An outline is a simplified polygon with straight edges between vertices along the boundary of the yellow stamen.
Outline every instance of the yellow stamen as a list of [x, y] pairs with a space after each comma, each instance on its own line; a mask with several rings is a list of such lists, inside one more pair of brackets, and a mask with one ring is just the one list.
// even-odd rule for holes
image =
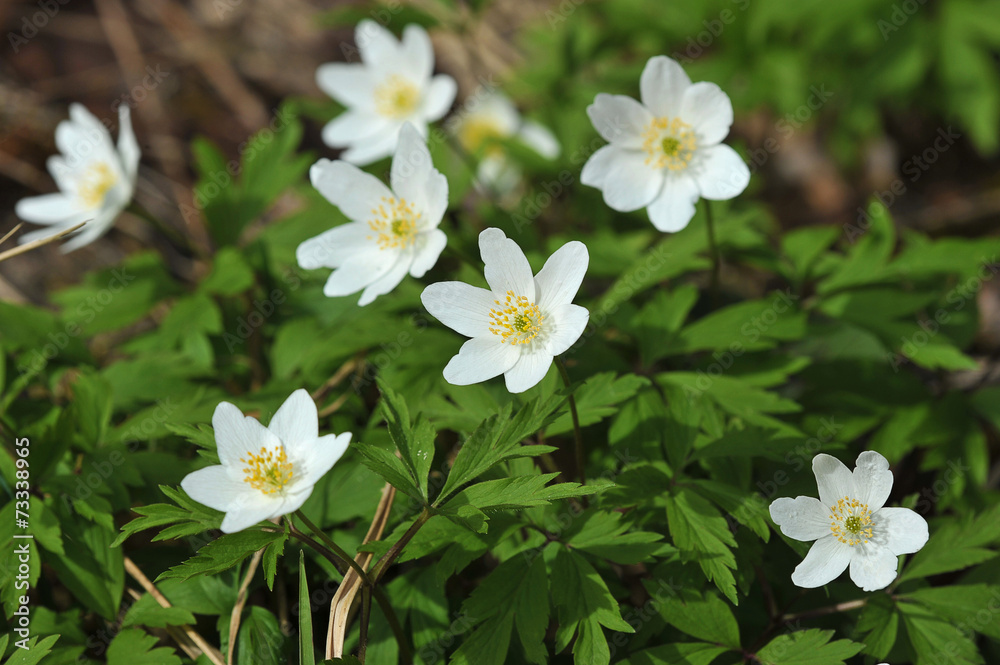
[[501, 343], [522, 344], [527, 344], [537, 336], [541, 330], [544, 317], [536, 305], [523, 296], [516, 296], [513, 291], [508, 291], [504, 302], [495, 299], [496, 308], [491, 308], [490, 315], [492, 325], [489, 329], [492, 333], [501, 337]]
[[419, 89], [412, 83], [399, 75], [393, 74], [377, 87], [374, 91], [376, 111], [381, 115], [392, 118], [401, 118], [411, 115], [418, 105], [420, 94]]
[[95, 208], [102, 204], [106, 194], [117, 182], [117, 177], [112, 169], [104, 161], [91, 164], [78, 183], [77, 190], [78, 195], [83, 205], [88, 208]]
[[419, 229], [420, 214], [415, 211], [412, 204], [403, 199], [388, 198], [383, 197], [382, 202], [378, 207], [371, 210], [373, 219], [368, 222], [369, 228], [377, 234], [367, 238], [375, 240], [381, 250], [392, 248], [405, 248], [415, 244]]
[[830, 530], [841, 543], [853, 546], [863, 543], [867, 543], [873, 536], [873, 528], [872, 515], [867, 505], [845, 496], [832, 507], [830, 516], [831, 522]]
[[267, 495], [281, 492], [293, 477], [293, 464], [287, 460], [287, 456], [283, 446], [275, 455], [273, 451], [262, 445], [258, 454], [248, 453], [248, 459], [241, 457], [240, 461], [247, 465], [243, 469], [245, 475], [244, 482]]
[[502, 147], [497, 143], [498, 139], [502, 139], [504, 135], [499, 124], [488, 118], [472, 118], [465, 121], [458, 130], [458, 138], [460, 143], [467, 152], [475, 155], [482, 151], [486, 154], [496, 154], [502, 152]]
[[697, 147], [697, 139], [690, 126], [677, 118], [660, 117], [655, 119], [643, 132], [644, 143], [643, 147], [647, 154], [645, 163], [655, 169], [668, 169], [674, 171], [684, 170], [688, 167]]

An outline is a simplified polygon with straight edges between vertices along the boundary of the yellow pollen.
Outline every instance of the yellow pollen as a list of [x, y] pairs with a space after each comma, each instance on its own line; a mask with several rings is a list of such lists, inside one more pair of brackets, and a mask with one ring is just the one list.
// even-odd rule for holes
[[413, 83], [398, 75], [394, 74], [388, 77], [383, 83], [376, 87], [374, 94], [376, 110], [380, 115], [391, 118], [401, 118], [411, 115], [418, 105], [420, 95], [419, 90]]
[[278, 493], [290, 482], [293, 476], [293, 464], [287, 460], [287, 456], [283, 446], [275, 456], [274, 451], [262, 446], [257, 454], [248, 453], [247, 458], [240, 457], [240, 461], [247, 465], [243, 469], [245, 475], [244, 482], [266, 494]]
[[515, 295], [513, 291], [507, 291], [504, 303], [495, 299], [496, 308], [491, 308], [490, 313], [491, 324], [490, 332], [501, 337], [501, 343], [520, 344], [527, 344], [537, 336], [541, 330], [544, 318], [536, 304], [530, 302], [526, 297]]
[[697, 147], [697, 139], [690, 125], [685, 123], [678, 118], [672, 118], [661, 117], [655, 119], [643, 132], [644, 143], [643, 147], [647, 155], [645, 162], [648, 166], [659, 170], [665, 168], [674, 171], [684, 170], [688, 167]]
[[467, 152], [476, 155], [481, 151], [485, 154], [491, 155], [502, 152], [502, 148], [498, 143], [498, 139], [502, 139], [504, 135], [498, 123], [491, 119], [483, 118], [473, 118], [465, 121], [458, 131], [458, 138], [460, 143]]
[[867, 505], [846, 496], [838, 500], [836, 505], [832, 507], [829, 517], [831, 521], [830, 530], [841, 543], [853, 546], [863, 543], [867, 543], [873, 536], [873, 525], [871, 513]]
[[112, 169], [105, 162], [98, 162], [89, 166], [78, 184], [78, 195], [83, 205], [88, 208], [95, 208], [102, 204], [106, 194], [117, 182], [117, 177]]
[[376, 233], [367, 237], [376, 242], [381, 250], [392, 248], [406, 248], [414, 244], [417, 238], [420, 215], [414, 209], [412, 204], [403, 199], [388, 198], [384, 197], [378, 207], [371, 210], [373, 218], [368, 221], [369, 228]]

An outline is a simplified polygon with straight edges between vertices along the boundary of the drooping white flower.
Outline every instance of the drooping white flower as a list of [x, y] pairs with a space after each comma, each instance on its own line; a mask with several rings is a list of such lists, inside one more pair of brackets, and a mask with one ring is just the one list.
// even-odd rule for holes
[[444, 324], [469, 338], [444, 369], [445, 380], [456, 385], [470, 385], [504, 374], [507, 388], [511, 393], [521, 393], [540, 382], [550, 367], [553, 357], [563, 353], [577, 341], [587, 325], [589, 313], [585, 308], [572, 304], [587, 269], [589, 258], [586, 246], [577, 241], [568, 242], [551, 255], [539, 273], [534, 276], [523, 251], [499, 229], [489, 227], [480, 234], [479, 243], [489, 290], [454, 281], [431, 284], [422, 292], [421, 299], [428, 311]]
[[206, 467], [188, 474], [180, 485], [191, 498], [207, 506], [226, 513], [220, 528], [225, 533], [237, 532], [260, 522], [295, 512], [308, 499], [316, 483], [344, 454], [352, 437], [350, 433], [319, 436], [317, 409], [308, 392], [300, 388], [290, 396], [274, 415], [266, 428], [254, 418], [244, 416], [234, 404], [223, 402], [216, 408], [213, 419], [220, 465]]
[[893, 476], [886, 458], [873, 450], [859, 454], [853, 474], [840, 460], [825, 454], [816, 455], [812, 464], [819, 491], [819, 499], [804, 496], [777, 499], [769, 506], [772, 518], [786, 536], [803, 541], [816, 541], [793, 573], [791, 581], [802, 588], [821, 587], [836, 578], [849, 566], [851, 580], [865, 591], [881, 590], [895, 580], [898, 555], [913, 553], [921, 549], [928, 539], [927, 522], [914, 511], [904, 508], [883, 507], [892, 488]]
[[414, 127], [408, 124], [403, 127], [390, 172], [392, 191], [377, 178], [346, 162], [321, 159], [310, 170], [312, 185], [352, 221], [334, 228], [300, 244], [295, 253], [299, 264], [303, 269], [335, 268], [324, 288], [324, 293], [330, 297], [347, 295], [363, 290], [359, 303], [363, 306], [396, 287], [408, 273], [419, 278], [435, 265], [448, 240], [438, 227], [448, 205], [448, 186], [446, 178], [434, 168], [428, 148]]
[[92, 242], [108, 231], [120, 213], [132, 199], [140, 157], [140, 152], [130, 120], [129, 107], [123, 104], [119, 108], [119, 133], [117, 147], [113, 143], [107, 128], [81, 104], [70, 104], [70, 118], [58, 124], [55, 134], [56, 145], [61, 154], [50, 156], [47, 166], [60, 191], [55, 193], [21, 199], [15, 206], [16, 215], [26, 221], [47, 226], [20, 236], [19, 242], [23, 244], [55, 235], [82, 222], [87, 222], [78, 233], [62, 246], [62, 252], [69, 252]]
[[545, 158], [554, 159], [560, 152], [559, 143], [549, 129], [537, 123], [523, 120], [510, 99], [496, 90], [481, 89], [470, 97], [450, 128], [466, 151], [480, 159], [477, 169], [477, 179], [481, 185], [502, 193], [512, 190], [520, 180], [521, 174], [519, 168], [505, 155], [503, 147], [497, 140], [516, 138]]
[[706, 82], [692, 83], [680, 65], [665, 55], [649, 59], [641, 75], [640, 88], [642, 103], [623, 95], [599, 94], [587, 111], [595, 128], [610, 143], [596, 151], [585, 164], [581, 176], [582, 183], [602, 190], [605, 203], [615, 211], [626, 212], [646, 207], [651, 222], [660, 231], [675, 232], [685, 228], [694, 214], [697, 199], [721, 200], [733, 198], [742, 192], [749, 182], [750, 172], [742, 158], [730, 147], [721, 143], [728, 133], [733, 120], [733, 110], [729, 98], [715, 83]]
[[335, 148], [347, 148], [340, 158], [355, 165], [366, 165], [393, 154], [400, 130], [406, 122], [412, 123], [422, 135], [426, 136], [428, 123], [442, 118], [453, 103], [457, 88], [455, 81], [449, 76], [441, 74], [433, 76], [434, 54], [429, 36], [420, 25], [406, 25], [401, 41], [375, 21], [364, 20], [357, 25], [355, 36], [362, 63], [326, 63], [317, 68], [316, 79], [319, 88], [346, 107], [346, 111], [325, 126], [322, 135], [325, 144]]

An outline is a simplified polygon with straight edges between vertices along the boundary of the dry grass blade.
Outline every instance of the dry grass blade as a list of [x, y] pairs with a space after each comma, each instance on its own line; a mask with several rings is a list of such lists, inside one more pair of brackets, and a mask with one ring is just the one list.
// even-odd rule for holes
[[40, 239], [0, 253], [0, 262], [13, 257], [27, 252], [42, 246], [56, 241], [72, 233], [81, 228], [91, 220], [87, 220], [78, 224], [55, 235]]
[[260, 563], [264, 550], [264, 548], [255, 553], [245, 576], [239, 589], [237, 600], [234, 606], [231, 614], [227, 658], [227, 665], [232, 665], [234, 661], [234, 657], [236, 640], [241, 620], [242, 610], [246, 603], [247, 597], [247, 590]]
[[19, 223], [9, 232], [0, 239], [0, 245], [1, 245], [20, 229], [23, 225], [23, 223]]

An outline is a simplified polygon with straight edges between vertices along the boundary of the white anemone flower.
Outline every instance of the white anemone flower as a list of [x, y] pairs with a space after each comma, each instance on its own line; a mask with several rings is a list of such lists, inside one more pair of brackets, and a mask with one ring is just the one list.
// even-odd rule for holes
[[610, 143], [596, 151], [585, 164], [581, 176], [582, 183], [602, 190], [606, 205], [619, 212], [634, 211], [645, 207], [654, 226], [662, 232], [675, 232], [685, 228], [694, 214], [697, 199], [722, 200], [733, 198], [743, 191], [749, 183], [750, 173], [745, 161], [730, 147], [720, 142], [728, 135], [733, 119], [733, 109], [729, 98], [715, 83], [706, 82], [692, 83], [680, 65], [665, 55], [649, 59], [642, 73], [640, 83], [642, 103], [623, 95], [599, 94], [587, 111], [596, 130]]
[[49, 157], [47, 166], [60, 192], [20, 199], [15, 206], [16, 215], [26, 221], [47, 227], [21, 235], [19, 242], [23, 244], [56, 235], [82, 222], [87, 222], [76, 235], [62, 246], [62, 252], [69, 252], [92, 242], [106, 233], [119, 215], [132, 199], [140, 157], [140, 150], [130, 121], [129, 106], [119, 105], [119, 133], [117, 147], [113, 143], [107, 128], [81, 104], [70, 104], [70, 119], [60, 122], [55, 131], [55, 143], [61, 154]]
[[827, 454], [817, 454], [812, 464], [818, 487], [819, 499], [804, 496], [777, 499], [769, 506], [772, 518], [786, 536], [801, 541], [815, 541], [804, 560], [797, 566], [792, 576], [793, 583], [803, 588], [815, 588], [829, 583], [849, 567], [851, 580], [865, 591], [874, 591], [887, 587], [897, 576], [897, 556], [919, 551], [928, 540], [928, 527], [924, 518], [908, 508], [883, 507], [891, 491], [893, 476], [886, 458], [874, 451], [860, 453], [853, 473], [839, 460]]
[[560, 154], [560, 145], [550, 130], [536, 122], [523, 120], [511, 100], [495, 89], [489, 90], [482, 88], [468, 99], [460, 113], [450, 127], [465, 151], [480, 158], [477, 173], [479, 184], [501, 193], [509, 192], [516, 187], [522, 176], [518, 167], [505, 155], [501, 140], [517, 139], [546, 159], [554, 159]]
[[555, 356], [562, 354], [578, 340], [587, 325], [589, 313], [585, 308], [572, 304], [588, 266], [589, 257], [586, 245], [577, 241], [568, 242], [551, 255], [535, 277], [522, 250], [498, 228], [488, 228], [479, 235], [479, 243], [489, 290], [454, 281], [431, 284], [422, 293], [421, 300], [429, 312], [445, 325], [470, 338], [444, 369], [444, 378], [454, 385], [470, 385], [504, 374], [507, 389], [513, 393], [520, 393], [534, 386], [544, 378]]
[[363, 291], [358, 304], [363, 306], [395, 288], [408, 273], [419, 278], [435, 265], [447, 242], [444, 232], [438, 228], [448, 204], [448, 186], [446, 178], [434, 168], [425, 142], [410, 124], [401, 130], [399, 145], [393, 160], [390, 174], [391, 190], [376, 177], [342, 161], [319, 160], [309, 171], [313, 186], [352, 221], [334, 228], [300, 244], [296, 252], [297, 261], [303, 269], [334, 268], [324, 288], [325, 295], [335, 297]]
[[187, 475], [180, 485], [191, 498], [209, 507], [226, 513], [220, 528], [225, 534], [240, 531], [260, 522], [276, 518], [298, 510], [309, 497], [315, 484], [344, 455], [351, 438], [351, 433], [318, 435], [318, 411], [308, 392], [300, 388], [294, 392], [277, 411], [266, 428], [254, 418], [244, 416], [236, 406], [227, 402], [220, 403], [214, 412], [213, 423], [220, 464], [203, 468]]
[[321, 65], [316, 72], [317, 85], [324, 92], [345, 106], [347, 110], [324, 127], [322, 137], [326, 144], [335, 148], [347, 148], [340, 157], [345, 161], [363, 166], [393, 154], [399, 133], [405, 123], [411, 122], [422, 135], [426, 137], [428, 124], [444, 116], [453, 103], [457, 88], [454, 78], [441, 74], [433, 76], [434, 54], [428, 33], [418, 25], [407, 25], [400, 40], [376, 22], [364, 19], [356, 28], [355, 37], [362, 63], [329, 63]]

